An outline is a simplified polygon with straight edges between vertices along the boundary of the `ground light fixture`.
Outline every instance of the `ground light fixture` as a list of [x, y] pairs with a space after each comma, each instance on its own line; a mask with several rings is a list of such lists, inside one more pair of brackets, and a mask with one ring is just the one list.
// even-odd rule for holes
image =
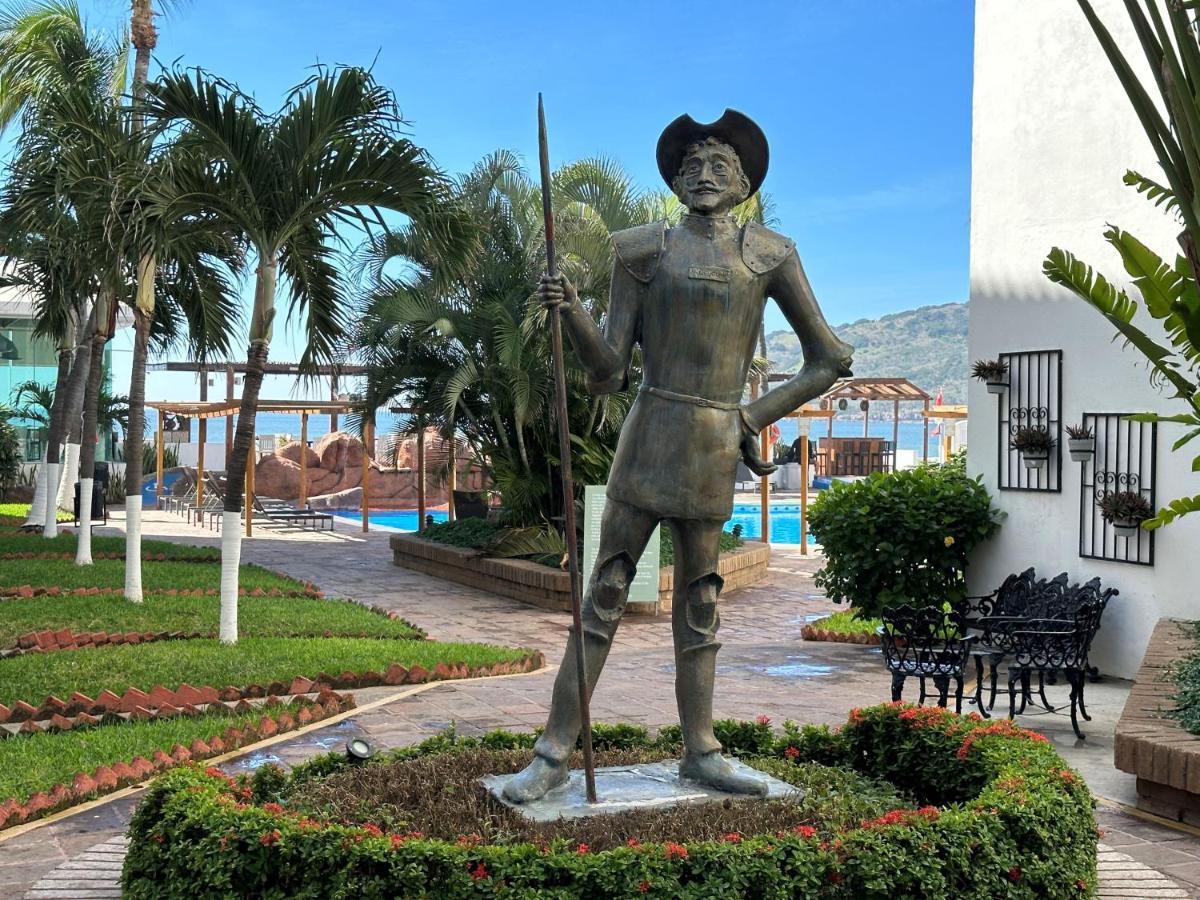
[[377, 748], [369, 741], [362, 737], [352, 737], [346, 742], [345, 749], [347, 756], [351, 762], [358, 763], [365, 762], [375, 755]]

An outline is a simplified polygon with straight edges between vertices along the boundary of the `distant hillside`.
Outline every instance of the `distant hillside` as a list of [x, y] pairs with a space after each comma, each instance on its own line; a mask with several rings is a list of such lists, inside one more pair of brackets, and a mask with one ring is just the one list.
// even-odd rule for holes
[[[951, 303], [894, 313], [878, 319], [865, 319], [835, 327], [836, 334], [856, 348], [853, 367], [855, 376], [905, 377], [935, 396], [940, 387], [944, 393], [944, 402], [948, 404], [965, 404], [968, 373], [967, 340], [968, 306], [964, 303]], [[791, 331], [777, 331], [767, 334], [768, 357], [775, 372], [795, 372], [803, 360], [798, 340]]]

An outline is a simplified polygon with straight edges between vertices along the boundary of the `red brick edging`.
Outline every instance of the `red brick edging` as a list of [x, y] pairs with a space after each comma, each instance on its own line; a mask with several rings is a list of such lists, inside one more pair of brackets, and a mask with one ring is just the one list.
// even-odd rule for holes
[[[0, 561], [13, 560], [75, 560], [76, 553], [69, 552], [28, 551], [0, 552]], [[145, 562], [166, 561], [186, 563], [205, 563], [209, 564], [221, 561], [219, 553], [208, 555], [182, 556], [178, 557], [169, 556], [164, 552], [149, 554], [143, 554], [141, 559]], [[126, 556], [124, 552], [111, 551], [107, 552], [93, 552], [92, 559], [117, 560], [125, 560]]]
[[205, 739], [195, 739], [188, 748], [178, 743], [169, 754], [160, 749], [154, 752], [152, 761], [140, 756], [126, 762], [122, 761], [99, 767], [92, 772], [78, 772], [69, 786], [61, 783], [48, 790], [36, 792], [22, 803], [13, 798], [0, 801], [0, 830], [23, 823], [145, 779], [149, 776], [189, 761], [209, 758], [354, 708], [354, 697], [325, 690], [316, 699], [298, 698], [279, 712], [265, 714], [259, 722], [242, 728], [230, 727]]
[[[264, 686], [255, 684], [240, 688], [229, 686], [219, 689], [210, 686], [196, 687], [183, 683], [175, 691], [159, 684], [147, 691], [131, 687], [120, 696], [108, 690], [101, 691], [94, 699], [78, 691], [65, 701], [51, 694], [37, 707], [25, 701], [16, 701], [11, 708], [0, 703], [0, 724], [22, 723], [20, 731], [69, 730], [78, 722], [89, 724], [91, 719], [111, 713], [127, 713], [133, 718], [151, 718], [157, 713], [175, 714], [206, 703], [228, 702], [284, 695], [300, 695], [337, 689], [373, 687], [383, 685], [413, 685], [431, 681], [529, 672], [545, 665], [544, 655], [539, 650], [517, 660], [472, 667], [462, 664], [439, 662], [431, 671], [417, 664], [409, 668], [394, 663], [384, 672], [368, 671], [360, 673], [346, 671], [338, 675], [319, 674], [313, 679], [298, 675], [289, 682], [276, 681]], [[39, 726], [37, 722], [48, 722], [47, 726]]]

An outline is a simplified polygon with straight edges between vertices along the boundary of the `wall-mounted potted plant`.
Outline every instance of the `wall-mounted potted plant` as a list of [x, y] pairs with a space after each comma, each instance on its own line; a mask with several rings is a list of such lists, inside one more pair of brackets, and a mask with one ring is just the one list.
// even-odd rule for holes
[[987, 392], [995, 394], [1002, 394], [1007, 390], [1009, 379], [1009, 365], [999, 360], [977, 360], [972, 367], [972, 378], [986, 382]]
[[1149, 501], [1137, 491], [1118, 491], [1105, 493], [1096, 499], [1101, 512], [1102, 518], [1111, 525], [1116, 534], [1127, 538], [1135, 535], [1140, 528], [1142, 523], [1153, 516], [1154, 511]]
[[1087, 462], [1095, 452], [1095, 438], [1093, 430], [1085, 425], [1067, 425], [1066, 429], [1068, 436], [1068, 445], [1071, 459], [1078, 462]]
[[1010, 441], [1010, 448], [1019, 452], [1026, 468], [1033, 469], [1040, 469], [1044, 467], [1056, 442], [1047, 429], [1036, 426], [1022, 426], [1013, 435]]

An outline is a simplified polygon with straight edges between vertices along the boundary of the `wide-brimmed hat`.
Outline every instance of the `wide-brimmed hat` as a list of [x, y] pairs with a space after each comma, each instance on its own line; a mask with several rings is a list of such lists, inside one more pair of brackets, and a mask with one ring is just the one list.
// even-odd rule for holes
[[656, 155], [660, 173], [669, 188], [677, 176], [687, 147], [695, 142], [714, 137], [729, 145], [737, 152], [743, 172], [750, 183], [750, 196], [757, 191], [765, 178], [769, 161], [768, 142], [761, 128], [751, 119], [741, 112], [728, 108], [718, 120], [706, 124], [698, 123], [689, 115], [685, 114], [678, 117], [665, 128], [658, 141]]

